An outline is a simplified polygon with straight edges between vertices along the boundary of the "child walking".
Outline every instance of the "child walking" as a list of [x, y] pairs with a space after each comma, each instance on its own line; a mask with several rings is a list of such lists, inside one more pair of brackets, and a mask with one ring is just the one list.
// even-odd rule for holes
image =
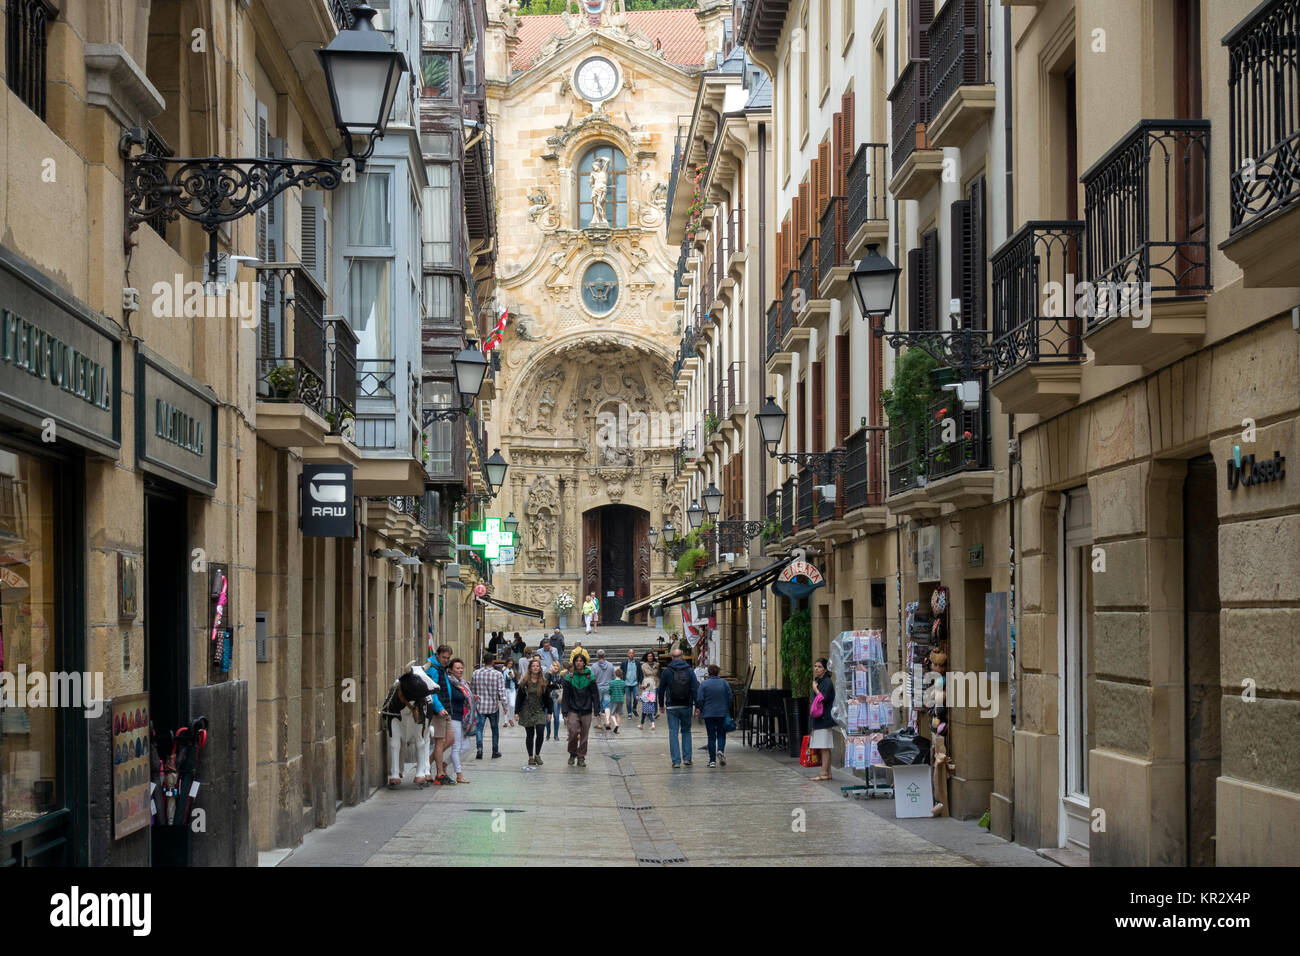
[[615, 670], [614, 679], [609, 683], [610, 713], [613, 731], [616, 735], [619, 731], [620, 716], [623, 711], [627, 685], [624, 679], [624, 669], [618, 666]]
[[655, 730], [655, 721], [657, 706], [656, 694], [657, 690], [656, 677], [647, 675], [642, 682], [640, 699], [642, 706], [639, 726], [643, 731], [646, 718], [650, 720], [651, 730]]

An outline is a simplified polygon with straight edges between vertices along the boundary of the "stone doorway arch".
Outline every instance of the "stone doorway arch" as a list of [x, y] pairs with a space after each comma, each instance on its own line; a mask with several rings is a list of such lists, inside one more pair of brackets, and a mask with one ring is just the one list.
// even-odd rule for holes
[[589, 509], [583, 513], [583, 586], [580, 601], [589, 593], [595, 592], [601, 601], [601, 622], [614, 623], [621, 619], [625, 605], [649, 596], [651, 580], [650, 551], [648, 533], [651, 513], [633, 505], [611, 504]]

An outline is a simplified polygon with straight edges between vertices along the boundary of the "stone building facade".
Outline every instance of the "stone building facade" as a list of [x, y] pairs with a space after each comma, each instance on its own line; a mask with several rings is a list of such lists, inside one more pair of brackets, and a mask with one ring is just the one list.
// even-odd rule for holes
[[[678, 403], [671, 367], [680, 328], [673, 312], [675, 255], [665, 242], [664, 213], [677, 116], [690, 110], [697, 74], [721, 25], [723, 9], [626, 12], [613, 0], [596, 13], [514, 18], [503, 6], [490, 10], [487, 49], [488, 110], [496, 133], [496, 187], [501, 198], [498, 301], [510, 311], [501, 382], [490, 416], [491, 446], [500, 446], [511, 468], [497, 509], [520, 519], [515, 564], [499, 569], [495, 593], [509, 601], [543, 609], [549, 623], [555, 622], [554, 596], [567, 590], [579, 605], [587, 592], [599, 593], [604, 621], [617, 620], [624, 606], [673, 582], [670, 564], [652, 550], [646, 531], [671, 519], [680, 527], [681, 511], [665, 490], [672, 477]], [[489, 611], [487, 629], [515, 628], [510, 619]]]

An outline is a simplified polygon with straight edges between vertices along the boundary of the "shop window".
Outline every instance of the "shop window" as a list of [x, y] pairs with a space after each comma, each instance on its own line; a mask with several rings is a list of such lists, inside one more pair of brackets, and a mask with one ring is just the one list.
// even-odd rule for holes
[[[0, 669], [9, 674], [46, 675], [48, 689], [54, 690], [50, 677], [61, 670], [55, 588], [56, 546], [54, 512], [55, 478], [53, 465], [32, 457], [0, 449]], [[64, 805], [59, 776], [60, 713], [71, 712], [47, 698], [41, 707], [27, 697], [27, 686], [13, 685], [17, 697], [0, 708], [0, 805], [3, 809], [2, 830], [8, 831], [38, 819]]]

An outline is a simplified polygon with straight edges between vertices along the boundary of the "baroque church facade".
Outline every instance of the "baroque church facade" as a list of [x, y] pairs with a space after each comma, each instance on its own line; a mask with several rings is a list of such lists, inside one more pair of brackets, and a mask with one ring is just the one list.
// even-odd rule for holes
[[[681, 332], [673, 307], [677, 249], [667, 245], [664, 217], [678, 118], [691, 112], [700, 71], [720, 47], [729, 4], [705, 0], [700, 8], [625, 12], [621, 0], [584, 0], [562, 15], [516, 17], [505, 3], [490, 3], [486, 47], [488, 108], [495, 131], [495, 186], [499, 198], [498, 305], [510, 309], [498, 395], [487, 421], [491, 441], [510, 461], [508, 481], [493, 510], [519, 517], [514, 563], [497, 570], [493, 590], [507, 600], [545, 609], [548, 624], [556, 621], [555, 596], [568, 591], [579, 606], [588, 591], [600, 594], [604, 621], [618, 620], [624, 606], [673, 583], [673, 565], [652, 547], [647, 531], [670, 520], [681, 529], [684, 516], [670, 489], [682, 421], [671, 369]], [[511, 628], [513, 622], [489, 611], [486, 629]]]

